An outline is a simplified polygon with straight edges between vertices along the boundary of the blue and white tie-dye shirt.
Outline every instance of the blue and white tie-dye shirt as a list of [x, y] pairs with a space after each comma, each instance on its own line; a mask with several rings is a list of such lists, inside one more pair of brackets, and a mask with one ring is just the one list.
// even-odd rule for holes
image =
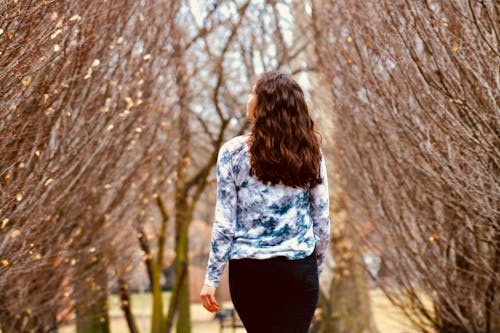
[[318, 273], [321, 274], [324, 264], [329, 242], [330, 229], [329, 206], [329, 196], [326, 166], [322, 151], [320, 172], [322, 183], [311, 189], [294, 188], [282, 185], [266, 185], [250, 175], [250, 154], [247, 142], [250, 133], [233, 138], [223, 144], [219, 151], [216, 168], [217, 184], [217, 192], [214, 223], [212, 233], [210, 254], [204, 284], [217, 286], [228, 259], [252, 258], [265, 259], [277, 256], [285, 256], [291, 259], [302, 259], [311, 254], [316, 247]]

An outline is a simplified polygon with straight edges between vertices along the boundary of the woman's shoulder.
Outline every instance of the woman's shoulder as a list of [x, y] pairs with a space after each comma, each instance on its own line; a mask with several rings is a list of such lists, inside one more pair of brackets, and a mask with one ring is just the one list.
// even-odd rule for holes
[[228, 140], [222, 145], [221, 149], [226, 150], [230, 152], [238, 152], [247, 147], [247, 142], [250, 134], [246, 134], [240, 135], [232, 138]]

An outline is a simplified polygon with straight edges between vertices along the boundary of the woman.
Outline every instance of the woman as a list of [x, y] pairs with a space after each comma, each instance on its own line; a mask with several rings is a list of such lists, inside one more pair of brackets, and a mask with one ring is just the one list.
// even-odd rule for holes
[[328, 185], [326, 167], [319, 141], [301, 88], [290, 76], [276, 71], [262, 74], [257, 80], [247, 101], [247, 117], [253, 122], [252, 133], [235, 137], [223, 144], [219, 151], [216, 170], [217, 178], [217, 197], [209, 260], [203, 288], [200, 294], [204, 308], [214, 313], [221, 309], [214, 295], [226, 263], [229, 261], [229, 282], [232, 301], [248, 333], [304, 333], [308, 331], [318, 301], [319, 291], [318, 278], [322, 271], [328, 246], [330, 229]]

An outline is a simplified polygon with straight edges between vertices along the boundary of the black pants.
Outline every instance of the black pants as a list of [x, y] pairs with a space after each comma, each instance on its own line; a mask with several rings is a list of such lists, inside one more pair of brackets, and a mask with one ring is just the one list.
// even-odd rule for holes
[[317, 306], [319, 294], [319, 285], [316, 258], [316, 253], [314, 250], [311, 255], [303, 259], [295, 260], [290, 260], [285, 257], [276, 257], [262, 260], [256, 259], [229, 259], [229, 278], [231, 298], [236, 309], [248, 333], [307, 333], [315, 310]]

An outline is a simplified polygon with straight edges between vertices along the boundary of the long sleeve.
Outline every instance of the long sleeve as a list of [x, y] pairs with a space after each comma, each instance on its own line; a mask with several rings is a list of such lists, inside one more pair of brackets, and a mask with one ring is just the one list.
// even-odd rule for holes
[[224, 144], [219, 150], [216, 168], [217, 188], [215, 215], [211, 239], [211, 248], [204, 283], [213, 286], [218, 286], [220, 278], [223, 272], [228, 259], [233, 242], [233, 237], [236, 225], [236, 218], [237, 198], [236, 185], [233, 177], [230, 152]]
[[311, 189], [310, 196], [310, 210], [313, 221], [313, 228], [316, 240], [317, 240], [316, 247], [318, 270], [318, 274], [321, 274], [324, 266], [329, 245], [330, 235], [329, 199], [329, 192], [326, 165], [322, 151], [321, 152], [320, 175], [322, 179], [322, 182]]

